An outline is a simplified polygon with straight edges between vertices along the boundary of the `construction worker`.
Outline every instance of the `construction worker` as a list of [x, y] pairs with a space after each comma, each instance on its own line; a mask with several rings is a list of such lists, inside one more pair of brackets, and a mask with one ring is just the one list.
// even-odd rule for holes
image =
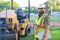
[[37, 40], [48, 40], [49, 36], [49, 17], [45, 12], [46, 7], [45, 6], [44, 4], [40, 4], [40, 6], [38, 8], [38, 13], [39, 13], [35, 21], [35, 26], [37, 26], [36, 31], [34, 36], [36, 39]]

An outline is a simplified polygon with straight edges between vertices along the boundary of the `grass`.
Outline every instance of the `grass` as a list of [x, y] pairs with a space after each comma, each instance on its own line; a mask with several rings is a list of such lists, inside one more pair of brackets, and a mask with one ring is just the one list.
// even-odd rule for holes
[[21, 37], [20, 40], [34, 40], [34, 33], [31, 33], [31, 34], [25, 37]]
[[52, 28], [50, 29], [51, 33], [51, 40], [60, 40], [60, 27], [54, 27], [56, 28]]
[[[50, 29], [51, 35], [51, 40], [60, 40], [60, 27], [55, 27]], [[34, 40], [34, 37], [32, 32], [31, 34], [26, 37], [22, 37], [19, 39], [24, 40]]]

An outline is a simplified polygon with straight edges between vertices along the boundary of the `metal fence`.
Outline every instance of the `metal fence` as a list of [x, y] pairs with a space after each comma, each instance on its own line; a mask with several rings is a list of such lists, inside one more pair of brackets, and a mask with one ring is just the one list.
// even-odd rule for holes
[[60, 26], [60, 12], [52, 12], [50, 16], [50, 22], [51, 26]]
[[[60, 12], [54, 12], [50, 13], [50, 25], [53, 26], [60, 26]], [[38, 14], [33, 14], [35, 13], [32, 14], [31, 12], [30, 17], [30, 21], [33, 22], [34, 22]]]

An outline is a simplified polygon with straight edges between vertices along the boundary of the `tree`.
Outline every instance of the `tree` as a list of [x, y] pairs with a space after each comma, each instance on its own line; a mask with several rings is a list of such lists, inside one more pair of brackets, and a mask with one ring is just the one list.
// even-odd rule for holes
[[0, 0], [1, 3], [3, 0]]
[[0, 1], [0, 11], [4, 10], [6, 8], [7, 4], [6, 2], [2, 1]]
[[[30, 13], [37, 13], [37, 11], [36, 7], [32, 6], [30, 8]], [[24, 11], [27, 13], [28, 13], [29, 9], [28, 11], [28, 6], [27, 8], [26, 6]]]
[[[5, 10], [6, 10], [6, 6], [9, 10], [11, 7], [11, 2], [10, 1], [6, 2], [4, 1], [0, 1], [0, 11]], [[14, 9], [18, 9], [16, 8], [20, 5], [18, 3], [14, 2], [13, 3]]]
[[50, 11], [55, 11], [60, 10], [60, 1], [58, 0], [48, 0], [45, 4], [47, 8], [48, 11], [52, 10]]
[[[13, 6], [15, 10], [19, 5], [18, 3], [14, 2], [13, 1]], [[10, 1], [6, 2], [8, 3], [8, 7], [11, 8], [11, 2]]]

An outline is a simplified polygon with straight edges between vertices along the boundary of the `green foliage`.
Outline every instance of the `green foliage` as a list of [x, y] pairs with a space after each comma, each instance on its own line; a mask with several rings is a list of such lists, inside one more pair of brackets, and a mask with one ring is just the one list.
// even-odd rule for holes
[[[31, 6], [30, 9], [30, 13], [37, 13], [37, 11], [36, 7]], [[28, 12], [29, 11], [27, 6], [26, 8], [25, 6], [25, 10], [23, 11]]]
[[[7, 6], [10, 10], [11, 6], [11, 2], [10, 1], [4, 2], [6, 1], [0, 1], [0, 11], [5, 10]], [[15, 2], [13, 2], [14, 9], [16, 9], [17, 8], [19, 4]]]
[[[13, 6], [15, 10], [19, 5], [18, 3], [14, 2], [13, 1]], [[11, 2], [10, 1], [6, 2], [8, 3], [8, 8], [11, 8]]]
[[56, 11], [60, 10], [60, 1], [58, 0], [48, 0], [45, 4], [48, 11]]

